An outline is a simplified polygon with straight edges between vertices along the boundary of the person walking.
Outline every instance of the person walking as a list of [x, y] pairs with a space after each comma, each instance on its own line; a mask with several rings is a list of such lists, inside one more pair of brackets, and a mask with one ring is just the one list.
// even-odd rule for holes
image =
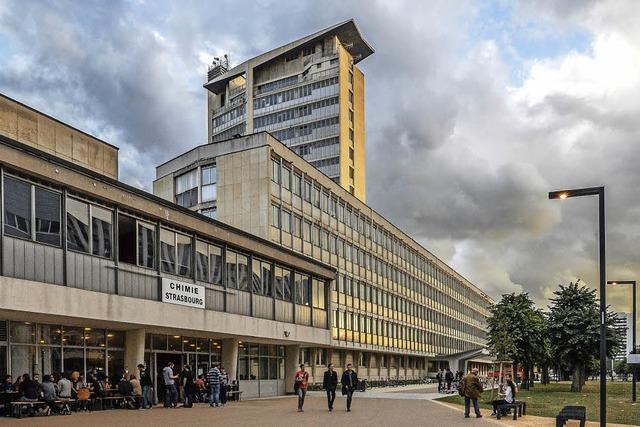
[[168, 363], [162, 371], [162, 376], [165, 388], [165, 393], [164, 408], [173, 408], [177, 407], [178, 395], [175, 382], [179, 375], [175, 375], [173, 371], [174, 363], [169, 361]]
[[436, 374], [436, 378], [438, 381], [438, 392], [441, 392], [442, 390], [442, 385], [444, 378], [444, 373], [443, 369], [439, 369], [441, 370]]
[[139, 364], [137, 367], [139, 371], [139, 379], [140, 385], [142, 389], [142, 409], [152, 408], [152, 393], [153, 383], [150, 375], [148, 371], [143, 364]]
[[193, 374], [189, 365], [185, 365], [180, 375], [184, 394], [183, 406], [181, 407], [188, 408], [192, 408], [195, 397], [195, 384]]
[[327, 396], [328, 408], [330, 412], [332, 411], [334, 402], [335, 401], [337, 384], [338, 383], [337, 372], [334, 371], [334, 367], [333, 363], [329, 363], [327, 369], [324, 373], [323, 382], [323, 389], [325, 389]]
[[449, 368], [448, 367], [445, 374], [445, 378], [447, 389], [449, 392], [451, 390], [451, 386], [454, 378], [453, 374]]
[[303, 407], [308, 385], [309, 376], [308, 372], [306, 372], [304, 363], [300, 365], [300, 370], [296, 372], [295, 377], [295, 385], [294, 387], [298, 396], [298, 412], [303, 412]]
[[215, 406], [218, 407], [220, 402], [219, 398], [220, 392], [220, 371], [217, 363], [214, 363], [209, 370], [207, 375], [207, 379], [209, 384], [210, 392], [210, 399], [209, 399], [211, 407]]
[[476, 418], [481, 418], [481, 416], [478, 404], [478, 399], [483, 390], [482, 386], [478, 377], [478, 368], [473, 368], [471, 372], [463, 379], [462, 388], [462, 393], [465, 398], [465, 418], [470, 418], [470, 403], [473, 403]]
[[351, 406], [353, 394], [356, 388], [358, 381], [357, 373], [353, 370], [351, 362], [347, 364], [347, 369], [343, 372], [341, 380], [342, 386], [342, 394], [347, 396], [347, 412], [351, 412]]

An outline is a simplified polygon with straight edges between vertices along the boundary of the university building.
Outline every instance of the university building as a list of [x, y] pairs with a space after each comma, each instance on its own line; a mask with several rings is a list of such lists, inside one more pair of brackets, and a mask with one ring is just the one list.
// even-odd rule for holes
[[[315, 379], [331, 360], [339, 369], [352, 362], [361, 376], [370, 378], [425, 375], [448, 363], [454, 370], [478, 366], [485, 373], [491, 363], [486, 352], [486, 319], [491, 298], [375, 211], [267, 132], [261, 132], [197, 147], [157, 167], [154, 194], [197, 211], [204, 200], [216, 199], [218, 220], [241, 229], [284, 248], [317, 260], [337, 271], [337, 279], [331, 285], [328, 301], [331, 334], [329, 348], [302, 345], [299, 361], [312, 365]], [[275, 297], [306, 305], [313, 294], [281, 295], [276, 292]]]
[[144, 362], [156, 373], [171, 360], [179, 367], [189, 363], [201, 374], [213, 362], [221, 362], [247, 396], [282, 395], [292, 385], [301, 346], [330, 348], [329, 290], [337, 275], [334, 268], [310, 257], [202, 215], [118, 181], [118, 148], [10, 99], [0, 95], [0, 334], [0, 375], [44, 374], [76, 371], [89, 376], [101, 371], [111, 376], [126, 368], [134, 372], [138, 363]]
[[[210, 67], [205, 87], [208, 91], [208, 143], [216, 143], [236, 136], [268, 131], [317, 168], [361, 200], [365, 201], [365, 142], [364, 107], [364, 76], [357, 64], [373, 53], [373, 49], [362, 37], [353, 20], [348, 20], [272, 50], [227, 70], [228, 62], [220, 58]], [[214, 204], [203, 207], [206, 214], [213, 214]]]

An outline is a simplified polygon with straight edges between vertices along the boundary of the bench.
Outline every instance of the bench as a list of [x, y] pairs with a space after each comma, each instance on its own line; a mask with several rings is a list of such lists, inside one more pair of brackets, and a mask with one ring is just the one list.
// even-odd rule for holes
[[516, 400], [512, 403], [504, 403], [497, 406], [496, 419], [500, 419], [502, 415], [502, 412], [507, 410], [514, 409], [513, 420], [517, 420], [517, 418], [526, 415], [526, 402]]
[[556, 427], [563, 427], [568, 420], [580, 420], [580, 427], [584, 427], [586, 422], [586, 407], [582, 406], [565, 406], [556, 418]]
[[228, 400], [232, 400], [239, 401], [241, 400], [242, 391], [236, 390], [232, 391], [229, 391], [227, 392]]
[[120, 406], [125, 403], [125, 397], [121, 396], [106, 396], [104, 397], [98, 397], [94, 399], [95, 404], [99, 407], [100, 410], [106, 410], [108, 405], [110, 409], [114, 409], [114, 404]]
[[35, 410], [38, 409], [47, 409], [45, 415], [50, 415], [50, 405], [53, 404], [58, 406], [60, 412], [59, 413], [63, 415], [70, 415], [71, 411], [70, 404], [75, 400], [71, 399], [64, 399], [50, 402], [38, 401], [28, 402], [30, 401], [19, 401], [11, 402], [11, 411], [13, 416], [17, 418], [22, 418], [23, 407], [29, 407]]

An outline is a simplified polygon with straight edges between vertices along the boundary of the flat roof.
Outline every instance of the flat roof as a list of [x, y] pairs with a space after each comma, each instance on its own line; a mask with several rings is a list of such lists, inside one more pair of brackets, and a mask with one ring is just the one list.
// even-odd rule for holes
[[250, 65], [254, 68], [288, 52], [301, 47], [306, 44], [315, 42], [319, 39], [329, 36], [335, 35], [344, 43], [350, 44], [346, 49], [354, 58], [354, 63], [357, 63], [374, 53], [374, 49], [371, 46], [362, 36], [354, 20], [349, 19], [279, 47], [247, 60], [237, 66], [232, 68], [225, 73], [207, 82], [204, 87], [215, 93], [223, 89], [226, 84], [231, 80], [245, 73]]

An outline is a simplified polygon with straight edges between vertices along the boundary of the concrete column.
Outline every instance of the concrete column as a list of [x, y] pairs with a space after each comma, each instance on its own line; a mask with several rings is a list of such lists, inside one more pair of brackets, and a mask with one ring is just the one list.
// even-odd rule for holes
[[227, 339], [222, 339], [222, 354], [221, 361], [222, 365], [225, 369], [228, 375], [230, 382], [237, 379], [238, 350], [239, 340], [235, 338], [231, 338]]
[[285, 347], [285, 389], [287, 394], [295, 392], [293, 387], [295, 374], [298, 369], [298, 365], [300, 349], [300, 345], [290, 345]]
[[135, 330], [127, 330], [125, 336], [125, 368], [131, 373], [137, 374], [136, 368], [139, 363], [144, 363], [145, 339], [145, 329], [137, 329]]

